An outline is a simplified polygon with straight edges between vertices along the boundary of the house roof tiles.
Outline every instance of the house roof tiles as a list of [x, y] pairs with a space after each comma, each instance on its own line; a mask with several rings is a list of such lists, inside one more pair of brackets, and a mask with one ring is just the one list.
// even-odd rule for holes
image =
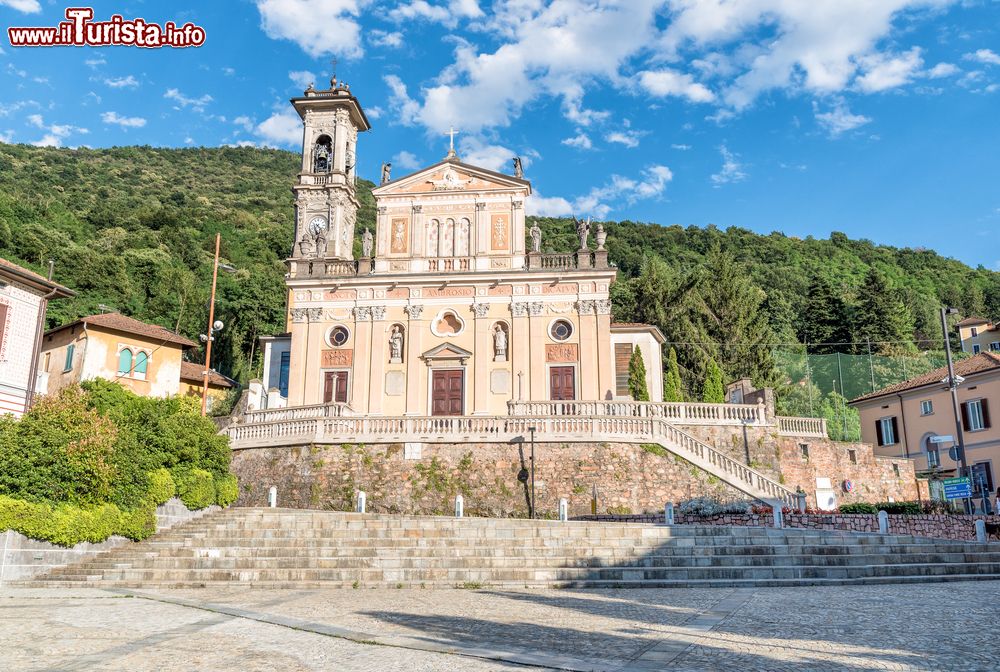
[[[864, 401], [897, 394], [931, 385], [939, 385], [948, 375], [947, 367], [941, 367], [922, 375], [887, 387], [873, 393], [856, 398], [849, 403], [854, 404]], [[956, 375], [965, 377], [995, 370], [1000, 371], [1000, 353], [984, 352], [970, 358], [953, 363]]]
[[158, 325], [146, 323], [117, 313], [106, 313], [87, 316], [47, 331], [46, 335], [51, 334], [78, 324], [84, 324], [146, 337], [166, 343], [172, 343], [185, 347], [196, 347], [196, 343], [176, 333]]

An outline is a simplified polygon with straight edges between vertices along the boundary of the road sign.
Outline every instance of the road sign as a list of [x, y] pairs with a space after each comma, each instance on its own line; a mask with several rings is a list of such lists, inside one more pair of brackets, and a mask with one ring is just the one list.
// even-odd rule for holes
[[960, 450], [958, 445], [953, 445], [948, 449], [948, 454], [952, 461], [959, 462], [961, 461]]
[[969, 498], [972, 494], [971, 479], [967, 477], [953, 478], [943, 480], [945, 498], [951, 500]]
[[934, 444], [949, 443], [954, 442], [954, 437], [950, 435], [946, 435], [944, 436], [936, 436], [930, 437], [929, 441]]

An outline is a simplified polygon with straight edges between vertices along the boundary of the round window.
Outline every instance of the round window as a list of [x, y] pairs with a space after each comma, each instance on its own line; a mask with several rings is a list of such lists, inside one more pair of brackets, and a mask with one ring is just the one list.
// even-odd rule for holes
[[565, 341], [573, 334], [573, 327], [571, 323], [565, 320], [556, 320], [550, 327], [550, 335], [553, 340], [558, 341]]
[[334, 327], [329, 333], [328, 337], [329, 345], [337, 347], [342, 346], [349, 340], [349, 331], [343, 326]]

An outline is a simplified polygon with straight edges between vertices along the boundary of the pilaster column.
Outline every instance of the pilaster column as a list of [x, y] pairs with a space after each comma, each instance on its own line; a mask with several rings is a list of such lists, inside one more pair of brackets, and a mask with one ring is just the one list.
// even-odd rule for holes
[[369, 398], [368, 407], [370, 415], [381, 415], [384, 396], [384, 382], [386, 361], [388, 357], [387, 346], [387, 334], [384, 325], [386, 310], [385, 305], [371, 306], [371, 338], [369, 368]]
[[355, 319], [354, 349], [351, 382], [352, 393], [351, 398], [352, 406], [357, 413], [369, 413], [368, 403], [369, 399], [369, 382], [371, 377], [365, 369], [371, 360], [370, 349], [372, 335], [371, 314], [372, 307], [368, 306], [359, 306], [354, 309]]
[[599, 387], [599, 346], [598, 321], [595, 311], [595, 300], [582, 300], [577, 302], [576, 306], [579, 313], [579, 325], [580, 329], [579, 344], [580, 393], [581, 400], [592, 401], [601, 399]]
[[305, 404], [306, 366], [310, 348], [308, 339], [309, 327], [307, 320], [307, 311], [303, 308], [294, 308], [290, 311], [291, 317], [290, 329], [291, 337], [291, 356], [289, 370], [288, 406], [300, 406]]
[[[532, 346], [530, 338], [529, 313], [528, 303], [515, 301], [510, 306], [512, 317], [512, 324], [510, 340], [508, 347], [509, 354], [513, 367], [512, 391], [511, 398], [516, 401], [525, 401], [530, 399], [531, 361], [530, 355]], [[541, 358], [544, 367], [544, 353], [536, 356]]]
[[389, 243], [391, 234], [388, 215], [388, 209], [385, 205], [377, 208], [376, 229], [376, 244], [375, 257], [382, 258], [388, 256], [390, 247]]
[[513, 215], [512, 217], [511, 234], [512, 238], [511, 243], [511, 254], [516, 256], [525, 254], [525, 242], [526, 232], [524, 204], [522, 200], [516, 200], [512, 202]]
[[416, 271], [424, 270], [416, 266], [423, 263], [422, 257], [426, 256], [425, 249], [425, 239], [422, 209], [422, 205], [412, 205], [411, 216], [410, 249], [410, 257], [414, 260], [411, 264], [411, 270]]
[[307, 344], [304, 375], [304, 404], [309, 405], [322, 403], [322, 385], [320, 380], [321, 358], [323, 331], [322, 327], [323, 315], [322, 308], [315, 307], [305, 309], [307, 322], [306, 339]]
[[474, 250], [477, 255], [484, 255], [489, 252], [491, 238], [489, 234], [489, 224], [486, 209], [487, 204], [484, 202], [476, 202], [475, 207], [474, 225], [475, 245]]
[[545, 349], [546, 339], [546, 317], [544, 313], [544, 304], [540, 301], [533, 301], [528, 304], [529, 312], [530, 350], [531, 354], [529, 365], [532, 369], [530, 375], [530, 393], [529, 400], [534, 401], [547, 400], [546, 365], [547, 361]]
[[407, 326], [406, 339], [406, 396], [405, 415], [424, 415], [421, 399], [421, 386], [423, 382], [423, 373], [427, 368], [420, 359], [421, 349], [421, 335], [425, 327], [425, 322], [422, 318], [424, 305], [410, 305], [404, 308], [409, 318]]
[[490, 305], [486, 303], [474, 303], [471, 308], [475, 316], [475, 337], [473, 373], [474, 377], [473, 386], [474, 393], [473, 404], [473, 415], [485, 415], [489, 413], [489, 364], [493, 359], [493, 350], [491, 340], [489, 312]]
[[[614, 396], [615, 382], [614, 363], [612, 353], [610, 328], [611, 324], [611, 311], [612, 305], [610, 299], [600, 299], [595, 301], [596, 318], [597, 348], [596, 347], [599, 398], [603, 399], [610, 393]], [[649, 366], [662, 367], [662, 361], [647, 364]]]

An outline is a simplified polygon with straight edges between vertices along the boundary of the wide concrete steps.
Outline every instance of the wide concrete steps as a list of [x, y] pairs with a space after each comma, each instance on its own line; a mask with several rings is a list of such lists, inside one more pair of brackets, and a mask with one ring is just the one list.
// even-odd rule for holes
[[377, 515], [273, 509], [231, 509], [176, 527], [145, 542], [119, 547], [78, 564], [54, 569], [29, 585], [152, 588], [244, 585], [256, 587], [304, 588], [309, 587], [649, 587], [814, 585], [1000, 579], [1000, 545], [924, 539], [898, 535], [857, 535], [800, 530], [650, 525]]

